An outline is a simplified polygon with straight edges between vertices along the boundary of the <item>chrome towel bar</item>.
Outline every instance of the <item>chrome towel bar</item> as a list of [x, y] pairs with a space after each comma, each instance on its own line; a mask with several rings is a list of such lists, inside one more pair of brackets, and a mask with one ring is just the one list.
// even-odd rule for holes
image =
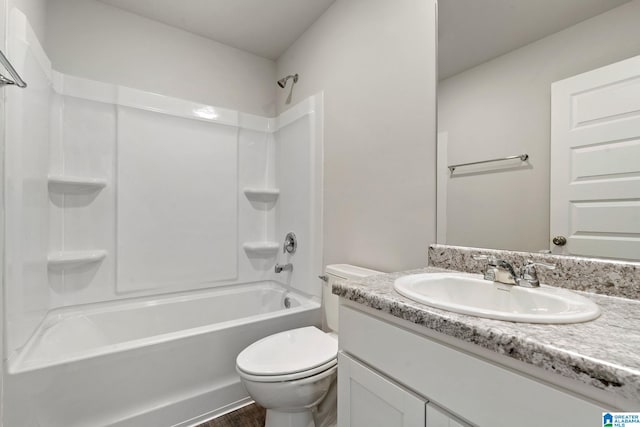
[[1, 50], [0, 53], [0, 62], [3, 66], [9, 73], [13, 79], [13, 81], [0, 73], [0, 86], [12, 85], [16, 85], [18, 87], [23, 88], [27, 88], [27, 83], [23, 80], [4, 54]]
[[515, 159], [519, 159], [522, 161], [528, 160], [529, 156], [527, 153], [523, 154], [512, 156], [481, 161], [467, 163], [452, 165], [447, 166], [452, 174], [456, 168], [466, 166], [481, 164], [493, 162], [503, 161]]

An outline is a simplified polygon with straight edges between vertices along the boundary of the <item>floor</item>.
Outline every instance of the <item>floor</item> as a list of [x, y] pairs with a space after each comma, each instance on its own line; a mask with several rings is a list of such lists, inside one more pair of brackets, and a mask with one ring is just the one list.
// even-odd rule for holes
[[196, 427], [264, 427], [266, 410], [263, 408], [255, 404], [251, 404], [240, 409], [200, 425]]

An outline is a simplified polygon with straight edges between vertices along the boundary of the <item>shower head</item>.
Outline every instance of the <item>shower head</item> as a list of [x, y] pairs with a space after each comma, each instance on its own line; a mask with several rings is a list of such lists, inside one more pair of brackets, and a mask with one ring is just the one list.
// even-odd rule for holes
[[298, 78], [298, 74], [294, 74], [296, 75], [289, 75], [277, 81], [278, 86], [282, 88], [285, 88], [287, 81], [292, 78], [295, 85], [296, 82], [297, 84]]

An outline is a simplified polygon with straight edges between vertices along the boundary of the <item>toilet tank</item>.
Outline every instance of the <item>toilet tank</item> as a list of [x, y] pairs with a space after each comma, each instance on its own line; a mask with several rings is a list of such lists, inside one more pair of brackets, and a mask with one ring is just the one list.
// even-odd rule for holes
[[335, 280], [356, 279], [385, 273], [365, 268], [346, 264], [333, 264], [325, 266], [325, 273], [328, 279], [323, 286], [323, 296], [324, 308], [327, 326], [331, 331], [338, 332], [338, 318], [339, 296], [332, 294], [331, 288]]

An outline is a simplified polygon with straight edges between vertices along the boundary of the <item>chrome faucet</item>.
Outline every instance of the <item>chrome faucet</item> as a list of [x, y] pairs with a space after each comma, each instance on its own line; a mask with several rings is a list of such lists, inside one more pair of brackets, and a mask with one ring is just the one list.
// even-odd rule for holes
[[521, 269], [520, 278], [518, 283], [520, 286], [531, 287], [539, 287], [540, 283], [538, 277], [536, 267], [543, 267], [552, 270], [556, 269], [554, 264], [539, 262], [534, 262], [530, 260], [527, 260], [525, 265]]
[[293, 264], [289, 263], [283, 265], [279, 264], [276, 264], [275, 267], [275, 273], [280, 273], [283, 271], [293, 271]]
[[550, 269], [555, 269], [555, 265], [541, 262], [534, 262], [528, 259], [525, 265], [521, 269], [520, 274], [517, 274], [515, 269], [512, 264], [505, 260], [499, 259], [494, 256], [484, 255], [472, 257], [476, 260], [486, 260], [487, 264], [484, 271], [484, 279], [505, 284], [513, 285], [531, 288], [541, 286], [538, 277], [536, 267], [542, 267]]

